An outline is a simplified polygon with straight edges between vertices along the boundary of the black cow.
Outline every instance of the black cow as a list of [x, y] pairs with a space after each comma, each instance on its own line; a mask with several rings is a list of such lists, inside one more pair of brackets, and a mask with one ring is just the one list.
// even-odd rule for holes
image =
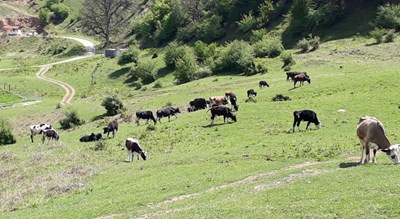
[[210, 109], [211, 111], [211, 125], [215, 124], [214, 123], [214, 120], [216, 116], [223, 116], [224, 118], [224, 123], [226, 122], [226, 118], [231, 118], [235, 123], [237, 120], [236, 115], [233, 114], [231, 110], [227, 107], [223, 106], [215, 106]]
[[247, 92], [248, 99], [249, 98], [252, 96], [257, 96], [257, 92], [253, 89], [249, 89]]
[[116, 120], [114, 120], [108, 124], [108, 126], [103, 128], [104, 132], [103, 134], [107, 134], [107, 138], [109, 137], [109, 133], [112, 132], [113, 136], [114, 139], [116, 133], [118, 130], [118, 121]]
[[175, 116], [177, 118], [176, 114], [179, 113], [181, 113], [179, 109], [180, 108], [175, 108], [171, 106], [165, 108], [158, 110], [157, 109], [157, 113], [156, 111], [158, 121], [161, 123], [161, 118], [164, 117], [168, 117], [169, 123], [170, 121], [170, 116]]
[[59, 140], [59, 136], [57, 132], [53, 129], [47, 129], [42, 131], [42, 143], [44, 143], [46, 137], [48, 138], [48, 142], [50, 142], [50, 140], [54, 140], [58, 141]]
[[259, 84], [260, 89], [261, 88], [265, 86], [269, 87], [269, 84], [265, 81], [260, 81]]
[[300, 86], [301, 86], [305, 83], [303, 82], [306, 81], [310, 84], [311, 83], [311, 79], [310, 78], [307, 74], [303, 73], [301, 73], [299, 74], [293, 77], [295, 78], [293, 78], [294, 84], [294, 88], [296, 87], [296, 83], [299, 82], [300, 82]]
[[102, 134], [100, 133], [97, 134], [91, 133], [91, 135], [87, 135], [83, 136], [80, 138], [80, 142], [90, 142], [100, 140], [102, 139]]
[[198, 110], [207, 108], [210, 103], [209, 101], [207, 102], [205, 98], [197, 98], [192, 101], [191, 100], [189, 104], [190, 106], [192, 111], [196, 111]]
[[148, 111], [140, 111], [136, 112], [136, 123], [139, 127], [140, 124], [139, 121], [141, 119], [147, 119], [146, 123], [147, 125], [150, 118], [154, 123], [154, 126], [157, 122], [152, 112], [153, 111], [146, 110]]
[[[128, 152], [128, 159], [125, 161], [129, 162], [133, 161], [133, 153], [135, 153], [141, 156], [143, 160], [146, 160], [147, 158], [147, 152], [142, 149], [140, 144], [139, 144], [138, 140], [131, 138], [127, 138], [125, 144], [126, 147]], [[138, 155], [138, 159], [139, 161], [139, 157]]]
[[237, 98], [235, 94], [231, 91], [227, 91], [225, 94], [225, 96], [227, 99], [228, 97], [231, 105], [232, 106], [234, 106], [232, 107], [236, 110], [234, 111], [238, 111], [239, 105], [237, 103]]
[[294, 118], [293, 127], [293, 133], [296, 125], [298, 129], [301, 121], [306, 121], [308, 122], [306, 127], [306, 131], [311, 123], [313, 123], [317, 126], [318, 130], [320, 127], [320, 123], [315, 112], [311, 110], [302, 110], [300, 111], [294, 111], [293, 114]]

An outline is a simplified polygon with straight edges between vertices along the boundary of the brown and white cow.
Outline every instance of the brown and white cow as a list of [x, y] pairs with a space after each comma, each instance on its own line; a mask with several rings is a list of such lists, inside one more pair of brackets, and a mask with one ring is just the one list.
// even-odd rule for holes
[[228, 98], [227, 100], [226, 96], [214, 96], [209, 98], [210, 104], [211, 106], [215, 106], [224, 105], [228, 104]]
[[142, 149], [140, 144], [138, 140], [128, 137], [126, 140], [125, 145], [127, 149], [128, 153], [128, 157], [126, 161], [128, 162], [132, 162], [133, 160], [133, 154], [137, 154], [138, 156], [137, 160], [138, 159], [139, 161], [139, 156], [141, 156], [143, 160], [146, 160], [147, 158], [147, 152]]

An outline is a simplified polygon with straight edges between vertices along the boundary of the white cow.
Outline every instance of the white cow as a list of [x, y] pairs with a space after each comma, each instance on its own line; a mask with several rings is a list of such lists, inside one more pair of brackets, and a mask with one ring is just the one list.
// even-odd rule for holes
[[32, 144], [33, 142], [33, 136], [37, 134], [42, 134], [43, 131], [48, 129], [52, 129], [52, 126], [49, 124], [38, 124], [36, 125], [31, 125], [30, 128], [31, 135], [30, 136]]

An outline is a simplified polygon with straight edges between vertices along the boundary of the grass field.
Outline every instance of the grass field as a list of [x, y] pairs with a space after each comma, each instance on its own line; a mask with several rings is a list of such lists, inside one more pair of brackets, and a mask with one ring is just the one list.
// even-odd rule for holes
[[[34, 71], [10, 72], [0, 80], [27, 80], [26, 90], [39, 90], [45, 95], [44, 102], [34, 106], [0, 110], [0, 117], [8, 118], [13, 125], [17, 140], [16, 145], [0, 146], [0, 177], [5, 180], [0, 181], [0, 218], [7, 218], [270, 218], [394, 218], [400, 213], [396, 203], [400, 190], [398, 186], [397, 169], [383, 153], [378, 154], [378, 164], [357, 165], [359, 158], [359, 143], [355, 134], [358, 118], [363, 115], [374, 115], [384, 123], [389, 140], [394, 143], [399, 141], [399, 101], [397, 95], [399, 89], [398, 72], [400, 68], [398, 52], [399, 42], [374, 46], [369, 39], [356, 38], [326, 42], [316, 52], [293, 55], [297, 63], [292, 70], [307, 71], [312, 83], [293, 89], [293, 83], [287, 82], [279, 58], [267, 60], [269, 73], [255, 76], [215, 76], [173, 87], [171, 75], [159, 79], [164, 88], [157, 89], [151, 84], [137, 91], [127, 81], [127, 72], [115, 64], [117, 60], [108, 60], [99, 55], [77, 62], [54, 66], [46, 75], [66, 82], [75, 87], [78, 95], [71, 106], [55, 108], [63, 93], [60, 88], [32, 78]], [[170, 122], [165, 119], [154, 127], [143, 122], [138, 127], [133, 121], [121, 123], [116, 138], [104, 140], [104, 150], [98, 150], [99, 144], [78, 142], [81, 135], [100, 132], [112, 118], [96, 119], [106, 112], [100, 103], [106, 96], [117, 94], [126, 106], [125, 119], [142, 109], [156, 110], [169, 103], [185, 109], [191, 99], [223, 94], [232, 89], [238, 96], [239, 109], [236, 123], [223, 124], [223, 118], [218, 118], [215, 125], [210, 126], [210, 113], [204, 110], [179, 115]], [[60, 131], [60, 143], [41, 143], [38, 135], [34, 143], [30, 143], [28, 125], [40, 123], [51, 123], [60, 130], [59, 121], [65, 109], [74, 108], [87, 123], [71, 130]], [[311, 109], [317, 112], [324, 127], [318, 130], [311, 126], [312, 130], [292, 133], [293, 110]], [[149, 153], [148, 161], [136, 160], [132, 163], [125, 163], [124, 140], [129, 136], [137, 138]], [[246, 91], [252, 87], [258, 92], [255, 103], [246, 101]], [[277, 93], [290, 96], [291, 101], [275, 102], [270, 101]], [[258, 89], [258, 80], [267, 80], [271, 87]], [[96, 84], [91, 85], [91, 76], [97, 64]], [[345, 113], [336, 112], [345, 108]], [[300, 129], [306, 129], [303, 122]]]
[[0, 104], [3, 105], [11, 104], [15, 103], [20, 102], [23, 100], [22, 98], [15, 95], [11, 93], [6, 91], [0, 90]]

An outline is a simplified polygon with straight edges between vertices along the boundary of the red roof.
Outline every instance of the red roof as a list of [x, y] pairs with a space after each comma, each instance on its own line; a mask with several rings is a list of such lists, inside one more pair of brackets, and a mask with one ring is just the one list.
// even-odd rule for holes
[[3, 29], [19, 29], [19, 26], [16, 26], [6, 25], [1, 28]]

